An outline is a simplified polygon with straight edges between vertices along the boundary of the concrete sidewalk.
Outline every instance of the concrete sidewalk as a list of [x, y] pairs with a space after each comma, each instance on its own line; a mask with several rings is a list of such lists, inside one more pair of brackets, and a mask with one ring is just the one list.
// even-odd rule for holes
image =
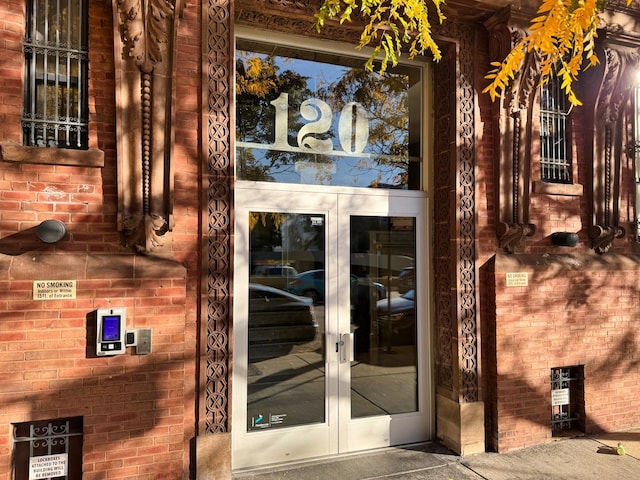
[[[623, 480], [640, 480], [640, 430], [558, 440], [549, 443], [502, 454], [488, 453], [462, 457], [453, 454], [436, 442], [411, 446], [391, 448], [288, 466], [248, 472], [237, 472], [233, 478], [239, 480], [370, 480], [378, 479], [405, 480]], [[614, 451], [619, 441], [623, 443], [626, 454], [620, 457]]]

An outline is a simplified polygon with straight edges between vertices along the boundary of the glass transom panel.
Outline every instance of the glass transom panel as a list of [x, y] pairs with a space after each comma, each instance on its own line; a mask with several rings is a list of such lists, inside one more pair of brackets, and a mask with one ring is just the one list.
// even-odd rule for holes
[[236, 172], [240, 180], [318, 185], [397, 189], [420, 189], [420, 110], [422, 105], [421, 92], [421, 67], [402, 65], [388, 69], [383, 75], [365, 70], [363, 58], [315, 52], [250, 40], [238, 39], [236, 54]]

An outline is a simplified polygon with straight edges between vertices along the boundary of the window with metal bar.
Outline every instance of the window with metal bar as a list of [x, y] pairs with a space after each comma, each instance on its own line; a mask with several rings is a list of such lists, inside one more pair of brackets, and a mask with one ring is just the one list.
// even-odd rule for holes
[[63, 480], [82, 479], [83, 417], [69, 417], [65, 418], [18, 423], [13, 424], [13, 474], [12, 479], [17, 480], [48, 479]]
[[545, 85], [541, 86], [540, 99], [540, 153], [541, 181], [551, 183], [561, 183], [565, 184], [572, 183], [572, 170], [568, 123], [570, 107], [566, 94], [562, 89], [559, 78], [553, 76]]
[[25, 95], [22, 122], [24, 144], [30, 146], [88, 149], [88, 61], [87, 0], [28, 0], [27, 5], [27, 22], [24, 44], [25, 66]]
[[575, 366], [557, 367], [551, 369], [551, 424], [553, 435], [562, 435], [562, 431], [573, 430], [584, 431], [585, 426], [584, 422], [585, 416], [584, 391], [584, 367], [580, 365]]

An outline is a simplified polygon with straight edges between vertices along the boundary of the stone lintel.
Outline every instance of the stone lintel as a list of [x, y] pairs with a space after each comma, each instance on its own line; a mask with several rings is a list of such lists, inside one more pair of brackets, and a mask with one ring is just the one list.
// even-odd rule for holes
[[636, 271], [640, 270], [640, 254], [628, 254], [610, 253], [606, 255], [598, 255], [590, 251], [589, 253], [543, 254], [519, 254], [515, 255], [495, 254], [495, 272], [500, 273], [521, 271], [525, 272], [546, 271], [576, 271], [597, 270], [604, 271], [619, 270]]
[[94, 279], [147, 279], [151, 278], [178, 279], [186, 278], [186, 268], [175, 260], [166, 258], [151, 256], [139, 256], [132, 254], [95, 254], [68, 252], [53, 253], [31, 252], [16, 256], [4, 255], [0, 254], [0, 265], [8, 278], [12, 280], [31, 280], [45, 278], [52, 280], [63, 279], [87, 280]]

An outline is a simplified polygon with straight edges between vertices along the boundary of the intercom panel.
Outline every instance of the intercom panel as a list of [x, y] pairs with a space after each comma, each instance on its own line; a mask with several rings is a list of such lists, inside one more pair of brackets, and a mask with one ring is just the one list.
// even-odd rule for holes
[[97, 310], [96, 327], [96, 354], [99, 356], [106, 356], [122, 354], [126, 352], [126, 308], [104, 308]]

